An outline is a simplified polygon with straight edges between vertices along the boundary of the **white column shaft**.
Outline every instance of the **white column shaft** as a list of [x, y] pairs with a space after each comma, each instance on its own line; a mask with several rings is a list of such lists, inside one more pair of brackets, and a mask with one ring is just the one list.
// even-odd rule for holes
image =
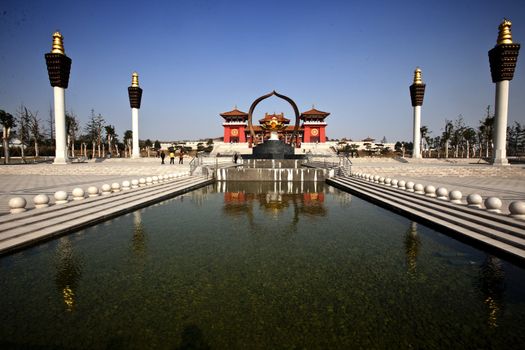
[[67, 153], [66, 132], [65, 107], [65, 89], [60, 87], [54, 87], [54, 102], [55, 124], [55, 144], [56, 142], [55, 157], [54, 164], [66, 164], [68, 161]]
[[508, 161], [506, 155], [506, 142], [507, 122], [508, 114], [509, 80], [504, 80], [496, 83], [495, 119], [494, 142], [494, 150], [493, 161], [494, 165], [508, 165]]
[[139, 139], [139, 112], [138, 108], [132, 108], [132, 158], [140, 158]]
[[412, 158], [421, 158], [420, 143], [421, 145], [421, 134], [420, 130], [421, 126], [421, 106], [414, 106], [413, 109], [413, 151]]

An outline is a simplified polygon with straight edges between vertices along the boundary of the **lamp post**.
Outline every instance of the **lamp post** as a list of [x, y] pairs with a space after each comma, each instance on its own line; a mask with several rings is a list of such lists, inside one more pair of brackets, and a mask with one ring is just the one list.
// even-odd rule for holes
[[46, 62], [50, 83], [54, 90], [54, 103], [55, 125], [55, 144], [56, 144], [54, 164], [65, 164], [69, 162], [67, 155], [66, 136], [65, 107], [65, 90], [68, 86], [70, 71], [72, 60], [65, 55], [62, 35], [58, 32], [53, 33], [53, 43], [51, 52], [45, 54]]
[[128, 91], [130, 104], [132, 111], [132, 158], [136, 159], [140, 158], [139, 139], [139, 118], [138, 120], [140, 105], [141, 105], [142, 89], [139, 87], [138, 74], [137, 72], [133, 72], [132, 77], [132, 82], [130, 87], [128, 87]]
[[413, 83], [410, 87], [410, 92], [411, 100], [413, 108], [413, 149], [412, 158], [421, 158], [420, 146], [421, 132], [420, 134], [421, 122], [421, 108], [423, 101], [425, 90], [425, 85], [422, 81], [421, 74], [421, 70], [418, 66], [414, 72], [414, 76]]
[[508, 104], [509, 88], [510, 82], [513, 78], [520, 46], [520, 44], [512, 42], [511, 27], [512, 23], [505, 18], [499, 26], [499, 32], [496, 46], [488, 52], [491, 71], [492, 81], [496, 84], [495, 105], [495, 121], [494, 140], [493, 165], [508, 165], [508, 160], [506, 154], [506, 134], [508, 114]]

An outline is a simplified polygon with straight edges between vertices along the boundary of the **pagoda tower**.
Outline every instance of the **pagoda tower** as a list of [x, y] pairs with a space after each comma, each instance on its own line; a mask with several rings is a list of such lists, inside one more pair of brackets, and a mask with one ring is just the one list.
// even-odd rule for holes
[[325, 131], [327, 124], [324, 119], [331, 113], [320, 111], [312, 107], [312, 109], [308, 111], [302, 113], [300, 117], [303, 122], [303, 143], [314, 143], [316, 142], [321, 143], [326, 143], [326, 131]]
[[246, 141], [245, 131], [247, 124], [248, 114], [239, 110], [235, 107], [232, 111], [226, 112], [220, 114], [224, 119], [223, 125], [224, 129], [224, 143], [245, 143]]

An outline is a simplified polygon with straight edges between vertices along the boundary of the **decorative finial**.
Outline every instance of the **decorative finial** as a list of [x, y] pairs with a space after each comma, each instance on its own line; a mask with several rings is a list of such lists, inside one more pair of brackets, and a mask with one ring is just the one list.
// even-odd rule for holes
[[512, 25], [511, 21], [505, 18], [499, 26], [499, 32], [497, 41], [497, 45], [504, 44], [510, 44], [514, 43], [512, 41], [511, 26]]
[[234, 110], [237, 110], [238, 106], [237, 108], [237, 105], [235, 105]]
[[417, 67], [414, 72], [414, 78], [413, 83], [416, 84], [423, 84], [422, 80], [421, 69], [418, 67]]
[[134, 87], [139, 87], [138, 73], [137, 72], [133, 72], [132, 75], [132, 79], [131, 86]]
[[312, 104], [312, 109], [315, 109], [315, 104]]
[[60, 32], [56, 31], [58, 32], [53, 33], [53, 42], [52, 49], [51, 53], [65, 54], [65, 52], [63, 44], [63, 37]]

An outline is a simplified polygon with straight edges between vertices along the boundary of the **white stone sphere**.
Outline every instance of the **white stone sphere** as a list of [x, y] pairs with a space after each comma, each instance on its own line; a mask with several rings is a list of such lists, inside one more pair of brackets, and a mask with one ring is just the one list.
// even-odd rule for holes
[[56, 204], [60, 204], [67, 203], [68, 201], [68, 195], [66, 191], [59, 190], [61, 191], [57, 191], [54, 193], [55, 203]]
[[426, 196], [431, 197], [436, 197], [436, 188], [432, 185], [428, 185], [424, 187], [424, 191]]
[[101, 186], [101, 190], [103, 195], [107, 195], [111, 193], [111, 186], [108, 184], [104, 184]]
[[18, 213], [26, 211], [25, 207], [27, 203], [27, 201], [22, 197], [14, 197], [9, 200], [8, 204], [10, 208], [10, 212], [13, 213]]
[[165, 180], [166, 182], [169, 178], [169, 175], [163, 175], [164, 182]]
[[84, 198], [85, 193], [83, 189], [78, 187], [72, 190], [73, 200], [83, 200]]
[[378, 183], [376, 182], [378, 182], [380, 177], [378, 176], [380, 175], [374, 175], [373, 178], [374, 182]]
[[510, 215], [517, 218], [525, 219], [525, 201], [514, 201], [510, 203], [509, 208]]
[[147, 177], [146, 179], [146, 183], [147, 185], [151, 185], [153, 182], [153, 181], [152, 177]]
[[171, 174], [168, 174], [169, 179], [173, 179], [174, 176], [173, 173], [169, 173]]
[[88, 186], [87, 192], [89, 197], [95, 197], [99, 195], [99, 189], [95, 186], [90, 186], [89, 188]]
[[438, 199], [442, 199], [446, 200], [450, 199], [448, 197], [448, 191], [447, 189], [443, 187], [439, 187], [436, 191], [436, 196], [437, 194]]
[[392, 181], [392, 179], [388, 177], [384, 180], [384, 183], [388, 186], [390, 186]]
[[394, 187], [398, 187], [398, 182], [400, 182], [396, 179], [392, 179], [391, 182], [391, 186]]
[[378, 181], [380, 184], [384, 184], [385, 182], [385, 178], [383, 177], [379, 177]]
[[397, 185], [398, 185], [398, 187], [402, 189], [406, 188], [406, 182], [404, 180], [400, 180]]
[[139, 180], [137, 179], [132, 179], [131, 182], [132, 187], [134, 188], [138, 187], [139, 183]]
[[415, 192], [420, 194], [424, 194], [424, 187], [423, 185], [418, 183], [414, 185], [414, 190]]
[[152, 180], [153, 183], [157, 183], [159, 179], [158, 176], [154, 176], [153, 175]]
[[471, 207], [481, 208], [481, 205], [483, 201], [482, 196], [478, 194], [474, 193], [475, 194], [469, 194], [466, 199], [467, 201], [467, 205]]
[[496, 212], [500, 212], [500, 210], [502, 206], [502, 202], [499, 198], [495, 197], [490, 197], [486, 198], [484, 203], [487, 210], [487, 211]]
[[35, 208], [42, 208], [47, 207], [49, 206], [49, 202], [50, 200], [48, 195], [44, 194], [37, 194], [33, 199], [33, 203], [35, 204]]
[[139, 186], [145, 186], [146, 184], [146, 179], [144, 178], [140, 178], [139, 181]]
[[414, 191], [414, 184], [415, 186], [414, 182], [410, 181], [406, 183], [405, 186], [408, 192], [409, 191]]
[[456, 203], [461, 203], [462, 194], [461, 192], [457, 190], [454, 190], [449, 193], [449, 198], [451, 202]]
[[114, 192], [120, 192], [120, 184], [116, 182], [115, 182], [111, 184], [111, 190]]
[[131, 184], [130, 181], [126, 180], [125, 179], [122, 183], [122, 189], [130, 189]]

